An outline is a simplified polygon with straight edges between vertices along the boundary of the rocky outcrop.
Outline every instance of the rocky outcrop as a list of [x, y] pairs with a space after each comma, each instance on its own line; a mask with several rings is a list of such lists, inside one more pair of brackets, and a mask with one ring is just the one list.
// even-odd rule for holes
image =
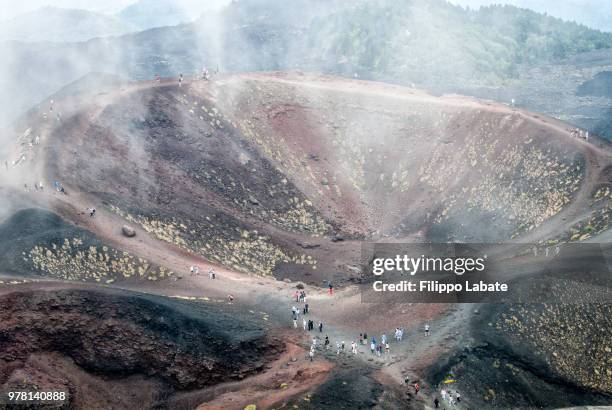
[[0, 386], [6, 383], [14, 372], [21, 368], [29, 356], [37, 352], [56, 352], [71, 359], [80, 367], [88, 372], [113, 378], [121, 378], [137, 375], [158, 379], [173, 389], [193, 389], [233, 379], [241, 379], [262, 369], [265, 362], [283, 349], [282, 341], [267, 339], [262, 329], [219, 311], [213, 312], [206, 307], [192, 303], [187, 310], [186, 302], [104, 291], [67, 290], [55, 292], [42, 292], [12, 293], [0, 299], [0, 349], [3, 353], [0, 362]]

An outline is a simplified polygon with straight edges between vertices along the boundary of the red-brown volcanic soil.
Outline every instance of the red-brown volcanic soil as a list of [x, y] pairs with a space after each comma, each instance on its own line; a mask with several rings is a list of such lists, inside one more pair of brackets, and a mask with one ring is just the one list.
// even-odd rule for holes
[[[566, 123], [499, 104], [457, 96], [435, 97], [420, 91], [386, 84], [295, 73], [260, 73], [216, 77], [213, 81], [188, 81], [180, 88], [174, 80], [134, 83], [57, 100], [52, 115], [44, 103], [23, 117], [10, 132], [19, 137], [17, 146], [6, 147], [16, 164], [0, 174], [0, 189], [11, 202], [4, 228], [15, 240], [0, 240], [0, 254], [11, 259], [0, 270], [0, 303], [25, 293], [31, 299], [44, 289], [53, 297], [79, 286], [98, 293], [132, 291], [192, 307], [213, 317], [220, 307], [225, 319], [261, 323], [268, 337], [283, 337], [284, 353], [252, 368], [254, 360], [246, 360], [244, 376], [177, 386], [165, 372], [168, 352], [155, 352], [157, 367], [120, 375], [96, 374], [71, 351], [34, 349], [10, 365], [1, 383], [27, 373], [65, 379], [79, 395], [75, 408], [94, 408], [87, 400], [102, 401], [112, 406], [163, 404], [173, 408], [241, 408], [254, 403], [259, 408], [359, 408], [369, 406], [398, 408], [431, 406], [437, 390], [430, 371], [457, 349], [475, 342], [468, 325], [475, 307], [432, 304], [371, 305], [362, 303], [354, 282], [359, 282], [361, 241], [390, 242], [475, 242], [567, 240], [594, 240], [608, 232], [611, 149], [594, 136], [589, 142], [571, 136]], [[292, 328], [290, 309], [297, 282], [305, 285], [314, 322], [323, 321], [332, 346], [329, 351], [318, 350], [312, 363], [306, 358], [312, 335]], [[406, 328], [405, 342], [391, 344], [391, 355], [382, 358], [370, 357], [369, 348], [360, 345], [357, 358], [350, 355], [350, 344], [362, 332], [392, 338], [396, 326]], [[94, 377], [104, 377], [104, 392], [116, 383], [137, 388], [140, 394], [113, 399], [110, 395], [90, 392]], [[48, 210], [51, 214], [18, 214], [17, 220], [8, 218], [14, 210], [29, 208]], [[420, 381], [424, 389], [416, 397], [404, 381]], [[23, 191], [35, 181], [45, 181], [45, 192]], [[68, 195], [51, 190], [51, 181], [61, 181]], [[132, 227], [137, 235], [131, 239], [121, 234], [123, 224]], [[98, 304], [91, 309], [104, 320], [109, 310]], [[246, 337], [248, 326], [236, 325], [234, 337]], [[335, 342], [345, 341], [347, 351], [336, 355]], [[326, 293], [327, 280], [337, 285], [333, 297]], [[190, 276], [190, 265], [199, 265], [201, 276]], [[218, 272], [216, 281], [206, 278], [209, 267]], [[421, 329], [429, 322], [433, 333], [427, 338]], [[483, 396], [474, 394], [471, 403], [482, 406]], [[88, 217], [86, 207], [97, 209], [95, 218]], [[40, 146], [27, 143], [39, 135]], [[74, 279], [89, 283], [77, 286]]]

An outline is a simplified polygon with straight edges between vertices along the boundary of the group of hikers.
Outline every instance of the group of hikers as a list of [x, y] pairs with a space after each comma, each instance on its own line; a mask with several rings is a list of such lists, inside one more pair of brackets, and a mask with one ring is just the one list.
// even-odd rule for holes
[[568, 129], [570, 136], [588, 141], [589, 137], [589, 131], [584, 131], [580, 129], [576, 128], [572, 128], [574, 129]]
[[[43, 192], [44, 190], [44, 186], [41, 180], [40, 182], [36, 182], [32, 185], [34, 189], [34, 191], [39, 192], [37, 191]], [[25, 184], [24, 185], [24, 190], [27, 192], [31, 191], [30, 190], [30, 188], [27, 183]]]
[[[442, 389], [440, 393], [442, 400], [452, 406], [453, 406], [460, 403], [461, 401], [461, 397], [460, 393], [456, 390], [453, 392], [450, 390]], [[440, 402], [437, 396], [434, 400], [434, 404], [435, 408], [439, 408]]]
[[[31, 192], [32, 190], [35, 192], [44, 192], [44, 185], [42, 181], [38, 181], [40, 182], [34, 182], [31, 186], [26, 183], [24, 183], [24, 191], [27, 192]], [[59, 193], [66, 195], [66, 193], [65, 189], [62, 185], [62, 184], [55, 180], [52, 184], [53, 188]]]
[[[193, 265], [191, 266], [190, 267], [190, 276], [199, 276], [200, 272], [200, 270], [199, 266]], [[208, 269], [208, 278], [212, 280], [216, 279], [216, 273], [212, 267]]]
[[[211, 79], [212, 75], [210, 71], [209, 71], [207, 67], [204, 67], [201, 72], [201, 74], [199, 78], [202, 80], [208, 81]], [[182, 87], [184, 81], [184, 77], [182, 73], [178, 73], [178, 87]], [[155, 74], [154, 78], [157, 83], [161, 83], [161, 77], [159, 74]], [[216, 75], [219, 73], [219, 68], [217, 67], [213, 74]]]
[[[380, 357], [384, 355], [390, 357], [390, 345], [387, 335], [383, 333], [378, 341], [375, 336], [370, 338], [366, 332], [359, 333], [358, 341], [351, 341], [351, 354], [356, 355], [359, 353], [358, 348], [359, 345], [369, 346], [371, 354]], [[297, 303], [304, 303], [302, 310], [294, 304], [291, 308], [291, 312], [294, 328], [298, 328], [298, 322], [300, 315], [305, 316], [309, 314], [309, 307], [307, 295], [305, 290], [296, 290], [293, 295], [292, 300]], [[315, 334], [312, 340], [308, 354], [308, 360], [313, 361], [317, 350], [320, 348], [326, 351], [332, 348], [329, 335], [325, 335], [323, 339], [323, 343], [320, 342], [321, 338]], [[443, 389], [441, 395], [443, 401], [453, 406], [461, 401], [461, 397], [458, 391], [451, 392]], [[302, 316], [303, 331], [315, 331], [315, 321]], [[335, 348], [336, 355], [344, 353], [347, 347], [344, 340], [335, 342]], [[396, 327], [394, 331], [394, 337], [397, 342], [402, 342], [405, 331], [403, 327]], [[430, 325], [426, 323], [423, 329], [426, 337], [430, 335]], [[321, 320], [316, 327], [319, 333], [323, 333], [324, 324]], [[420, 386], [418, 382], [413, 384], [415, 395], [420, 391]], [[434, 407], [438, 409], [441, 403], [437, 396], [434, 400]], [[333, 288], [329, 285], [329, 295], [333, 294]]]

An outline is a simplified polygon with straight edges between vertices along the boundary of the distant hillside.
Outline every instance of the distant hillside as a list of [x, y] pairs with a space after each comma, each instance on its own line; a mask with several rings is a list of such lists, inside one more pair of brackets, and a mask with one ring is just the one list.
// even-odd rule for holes
[[[105, 71], [133, 79], [151, 78], [155, 75], [174, 76], [200, 72], [203, 66], [218, 67], [225, 72], [298, 69], [415, 85], [439, 92], [449, 92], [470, 87], [499, 87], [520, 80], [519, 72], [523, 69], [587, 51], [612, 48], [612, 33], [605, 33], [519, 8], [495, 6], [474, 11], [451, 5], [442, 0], [413, 0], [399, 3], [394, 1], [294, 0], [289, 8], [283, 0], [241, 0], [232, 2], [219, 14], [207, 13], [192, 23], [152, 29], [115, 38], [70, 44], [58, 44], [54, 47], [17, 44], [0, 44], [0, 52], [11, 62], [0, 69], [0, 80], [6, 83], [0, 104], [16, 114], [70, 82], [92, 71]], [[170, 7], [166, 13], [149, 9], [153, 15], [177, 16]], [[147, 6], [147, 0], [142, 0], [122, 14]]]
[[38, 42], [42, 41], [61, 42], [72, 42], [85, 41], [93, 38], [122, 35], [130, 32], [129, 26], [115, 18], [104, 15], [83, 10], [47, 7], [23, 14], [4, 22], [0, 26], [0, 41], [11, 41]]
[[612, 46], [612, 33], [604, 33], [527, 10], [508, 6], [493, 6], [471, 11], [440, 1], [415, 0], [404, 3], [389, 1], [365, 2], [348, 10], [343, 10], [313, 21], [308, 31], [312, 53], [328, 68], [380, 78], [421, 83], [432, 87], [456, 82], [486, 84], [496, 84], [517, 77], [519, 65], [540, 63], [563, 58], [573, 54]]
[[612, 31], [612, 3], [608, 0], [564, 0], [560, 1], [542, 0], [449, 0], [450, 2], [474, 8], [494, 4], [508, 4], [533, 10], [540, 13], [545, 13], [568, 21], [572, 21], [605, 31]]
[[171, 26], [192, 21], [199, 16], [204, 10], [215, 7], [219, 0], [208, 1], [188, 0], [140, 0], [120, 11], [118, 17], [127, 24], [134, 26], [142, 30], [156, 27]]

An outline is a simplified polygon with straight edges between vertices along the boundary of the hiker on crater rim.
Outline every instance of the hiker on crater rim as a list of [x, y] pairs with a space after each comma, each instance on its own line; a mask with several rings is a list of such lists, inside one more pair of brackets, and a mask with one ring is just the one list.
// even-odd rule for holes
[[180, 88], [182, 85], [183, 79], [183, 75], [181, 72], [179, 75], [178, 82]]
[[319, 332], [322, 333], [323, 327], [323, 322], [320, 321], [319, 324]]

